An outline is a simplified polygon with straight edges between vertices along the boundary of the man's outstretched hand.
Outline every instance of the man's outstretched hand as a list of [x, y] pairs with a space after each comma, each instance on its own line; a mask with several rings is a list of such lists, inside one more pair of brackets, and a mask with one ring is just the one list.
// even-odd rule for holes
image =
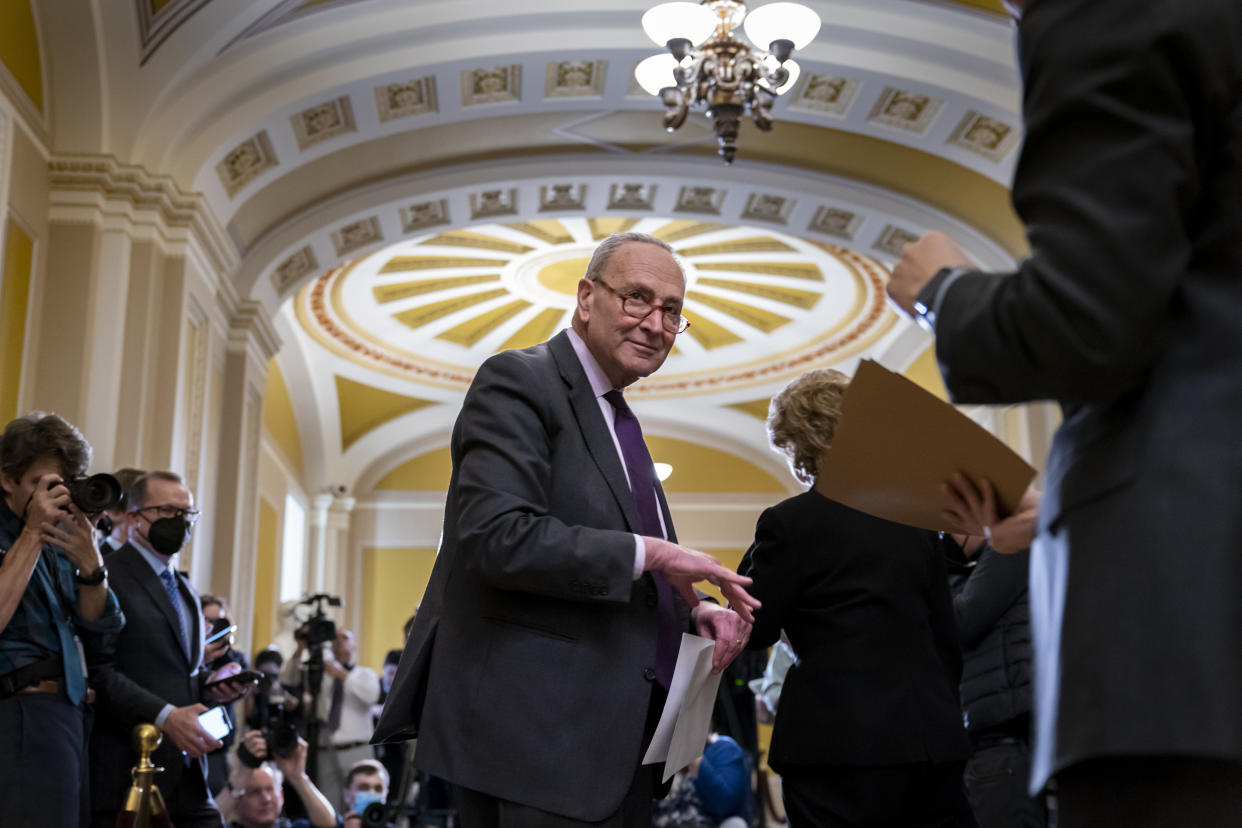
[[675, 544], [663, 539], [644, 537], [645, 555], [645, 569], [649, 571], [656, 570], [664, 572], [672, 585], [676, 587], [692, 608], [699, 603], [693, 589], [693, 583], [706, 581], [718, 587], [730, 606], [748, 625], [754, 623], [753, 610], [758, 609], [761, 603], [746, 592], [745, 587], [752, 583], [752, 579], [738, 574], [721, 565], [716, 559], [705, 553]]

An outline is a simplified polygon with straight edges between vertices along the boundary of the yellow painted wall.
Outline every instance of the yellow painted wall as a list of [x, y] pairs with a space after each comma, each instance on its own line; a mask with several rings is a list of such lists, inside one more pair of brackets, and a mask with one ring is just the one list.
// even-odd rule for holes
[[303, 455], [296, 415], [287, 386], [275, 358], [268, 363], [262, 413], [263, 425], [299, 475], [303, 472]]
[[273, 622], [277, 595], [278, 537], [279, 511], [265, 499], [259, 499], [258, 531], [254, 580], [255, 591], [251, 653], [255, 654], [269, 646], [274, 638]]
[[765, 470], [726, 451], [679, 439], [645, 434], [645, 442], [654, 461], [673, 465], [673, 473], [663, 484], [665, 491], [671, 493], [697, 492], [702, 493], [765, 493], [786, 494], [786, 488], [778, 479]]
[[8, 422], [17, 416], [18, 397], [20, 386], [34, 246], [33, 240], [11, 219], [7, 224], [3, 262], [3, 281], [0, 287], [0, 422]]
[[38, 110], [43, 110], [43, 84], [38, 37], [33, 11], [29, 0], [3, 0], [0, 4], [0, 59]]
[[404, 647], [402, 624], [413, 614], [427, 587], [436, 555], [435, 548], [400, 548], [368, 547], [363, 549], [363, 603], [364, 610], [359, 646], [359, 662], [380, 672], [386, 652]]
[[449, 447], [445, 446], [420, 455], [391, 470], [374, 485], [375, 490], [404, 491], [447, 491], [451, 476], [451, 455]]

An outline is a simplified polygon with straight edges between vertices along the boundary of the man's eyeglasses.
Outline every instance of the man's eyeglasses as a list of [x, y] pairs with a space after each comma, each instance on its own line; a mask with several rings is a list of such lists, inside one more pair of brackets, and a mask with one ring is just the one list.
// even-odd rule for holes
[[609, 285], [601, 279], [594, 281], [621, 299], [623, 312], [632, 318], [645, 319], [655, 310], [660, 310], [662, 325], [667, 332], [681, 334], [690, 326], [690, 322], [681, 313], [679, 308], [653, 303], [641, 291], [632, 289], [623, 293]]
[[187, 509], [170, 505], [158, 505], [154, 506], [140, 507], [135, 511], [142, 512], [146, 512], [155, 511], [159, 518], [179, 518], [183, 519], [192, 526], [195, 525], [200, 515], [200, 511], [193, 509]]

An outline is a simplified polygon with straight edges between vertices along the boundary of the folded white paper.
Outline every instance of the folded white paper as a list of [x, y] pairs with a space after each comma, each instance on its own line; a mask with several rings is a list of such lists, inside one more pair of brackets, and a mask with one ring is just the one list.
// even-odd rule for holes
[[710, 639], [684, 632], [666, 703], [650, 745], [643, 760], [643, 765], [665, 761], [664, 781], [666, 781], [702, 754], [710, 727], [710, 720], [721, 676], [711, 672], [715, 642]]

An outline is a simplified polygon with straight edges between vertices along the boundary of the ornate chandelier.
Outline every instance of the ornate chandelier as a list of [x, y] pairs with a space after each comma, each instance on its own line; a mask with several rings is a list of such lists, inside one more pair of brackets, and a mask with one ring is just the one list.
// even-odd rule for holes
[[[669, 51], [645, 59], [635, 68], [636, 79], [647, 92], [660, 98], [667, 108], [662, 123], [670, 133], [682, 125], [691, 109], [702, 108], [714, 123], [720, 154], [727, 166], [734, 161], [740, 120], [748, 112], [759, 129], [768, 131], [772, 129], [771, 108], [777, 96], [792, 87], [800, 71], [796, 63], [789, 59], [793, 51], [811, 43], [821, 26], [818, 14], [798, 2], [771, 2], [747, 14], [744, 0], [702, 0], [698, 2], [667, 2], [646, 11], [641, 22], [649, 38]], [[749, 43], [735, 36], [734, 31], [742, 21]], [[756, 47], [766, 43], [767, 51]]]

